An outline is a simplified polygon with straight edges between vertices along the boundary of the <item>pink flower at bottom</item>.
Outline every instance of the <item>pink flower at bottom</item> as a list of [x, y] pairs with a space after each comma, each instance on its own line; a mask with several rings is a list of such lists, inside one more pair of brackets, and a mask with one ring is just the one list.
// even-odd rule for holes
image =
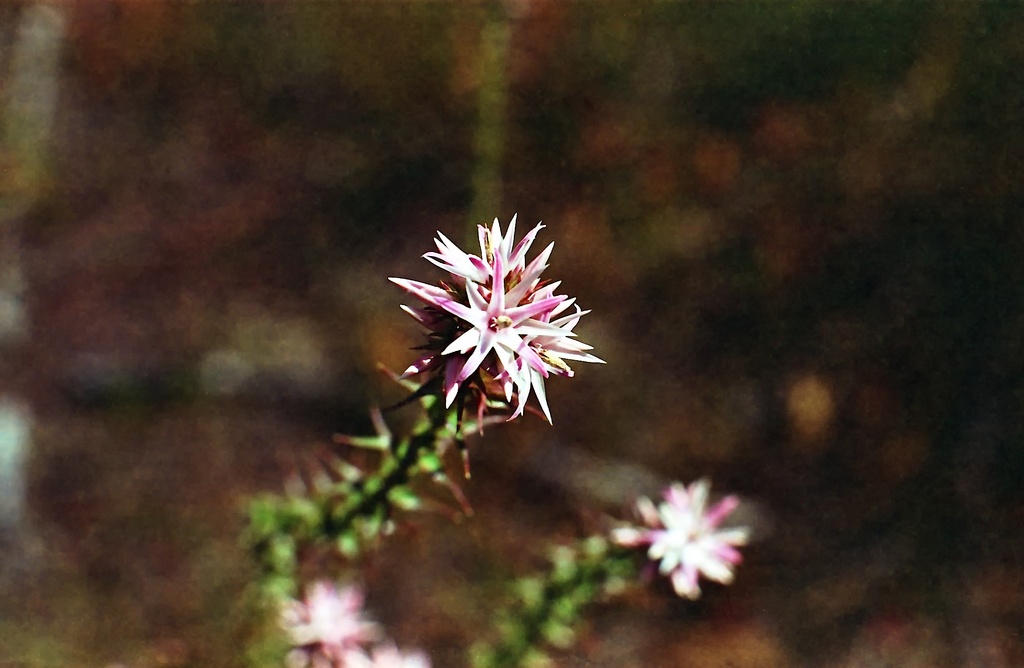
[[729, 495], [706, 511], [710, 482], [706, 479], [701, 479], [687, 487], [679, 483], [672, 484], [663, 494], [664, 501], [656, 506], [649, 498], [641, 497], [635, 505], [644, 527], [629, 526], [613, 529], [611, 536], [613, 542], [626, 546], [649, 546], [647, 554], [652, 561], [660, 561], [658, 570], [661, 574], [670, 576], [675, 591], [680, 596], [695, 600], [702, 594], [698, 582], [699, 575], [726, 585], [734, 580], [734, 567], [742, 561], [742, 556], [736, 548], [746, 544], [749, 538], [749, 529], [744, 527], [718, 529], [719, 525], [739, 504], [738, 497]]
[[288, 656], [288, 668], [311, 666], [315, 668], [344, 665], [344, 656], [365, 644], [375, 641], [380, 635], [379, 626], [363, 617], [363, 594], [357, 586], [339, 588], [330, 582], [319, 581], [309, 587], [304, 601], [288, 601], [281, 611], [280, 622], [295, 648]]
[[341, 665], [345, 668], [430, 668], [430, 661], [426, 654], [418, 650], [409, 652], [400, 651], [394, 644], [388, 642], [374, 648], [371, 653], [356, 652], [349, 654]]

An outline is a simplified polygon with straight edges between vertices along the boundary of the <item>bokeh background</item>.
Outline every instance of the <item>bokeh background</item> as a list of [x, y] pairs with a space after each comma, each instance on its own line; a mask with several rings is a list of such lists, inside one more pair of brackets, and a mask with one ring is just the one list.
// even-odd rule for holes
[[436, 230], [469, 244], [478, 224], [519, 215], [521, 231], [543, 219], [539, 244], [556, 243], [550, 274], [591, 310], [578, 331], [608, 363], [548, 383], [555, 426], [534, 417], [494, 429], [470, 444], [474, 475], [464, 486], [477, 513], [457, 523], [441, 514], [417, 516], [359, 569], [373, 613], [402, 645], [425, 647], [440, 667], [464, 665], [463, 649], [483, 635], [507, 580], [543, 565], [546, 544], [581, 537], [669, 480], [712, 476], [716, 490], [740, 493], [757, 537], [733, 587], [709, 586], [699, 604], [677, 601], [666, 586], [593, 611], [579, 646], [559, 655], [559, 666], [1006, 668], [1024, 665], [1022, 551], [1024, 452], [1024, 14], [1017, 3], [780, 2], [598, 3], [521, 0], [500, 5], [428, 2], [6, 2], [0, 8], [0, 339], [0, 666], [241, 666], [246, 625], [238, 606], [251, 568], [238, 540], [249, 495], [275, 490], [335, 433], [368, 431], [367, 407], [401, 398], [374, 367], [405, 368], [420, 337], [388, 275], [433, 280], [438, 272], [420, 258]]

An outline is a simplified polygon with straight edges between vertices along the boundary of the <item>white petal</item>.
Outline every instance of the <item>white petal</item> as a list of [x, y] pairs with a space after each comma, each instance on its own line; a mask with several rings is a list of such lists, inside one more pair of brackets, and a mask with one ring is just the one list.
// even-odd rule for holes
[[511, 267], [508, 263], [512, 246], [511, 245], [515, 233], [517, 218], [517, 214], [514, 214], [511, 220], [504, 236], [502, 239], [500, 253], [511, 270]]
[[739, 546], [746, 545], [749, 540], [750, 532], [748, 528], [744, 527], [738, 527], [718, 531], [713, 534], [715, 539], [733, 546]]
[[448, 355], [456, 352], [465, 353], [477, 346], [480, 340], [480, 330], [476, 329], [470, 329], [453, 341], [442, 351], [441, 355]]
[[710, 558], [700, 559], [696, 565], [703, 574], [707, 578], [723, 584], [730, 584], [734, 579], [734, 573], [729, 565], [719, 560]]
[[610, 535], [612, 542], [620, 545], [629, 546], [636, 546], [644, 543], [645, 532], [632, 527], [620, 527], [612, 530]]
[[549, 424], [553, 424], [547, 400], [543, 376], [537, 370], [530, 368], [529, 372], [531, 376], [531, 385], [533, 385], [538, 401], [545, 416]]
[[653, 502], [648, 497], [639, 497], [635, 503], [635, 507], [640, 517], [647, 526], [652, 527], [661, 526], [657, 510]]
[[510, 262], [510, 266], [517, 267], [525, 266], [525, 256], [533, 242], [539, 231], [545, 227], [543, 224], [539, 223], [529, 232], [528, 232], [515, 248], [509, 258]]
[[673, 573], [672, 578], [673, 588], [679, 596], [694, 600], [700, 597], [701, 591], [699, 587], [694, 573], [686, 570], [678, 570]]

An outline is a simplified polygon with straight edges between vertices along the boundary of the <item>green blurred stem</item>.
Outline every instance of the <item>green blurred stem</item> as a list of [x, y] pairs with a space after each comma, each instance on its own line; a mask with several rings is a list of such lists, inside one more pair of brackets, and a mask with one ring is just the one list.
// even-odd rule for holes
[[419, 497], [406, 485], [416, 476], [427, 476], [438, 482], [451, 484], [444, 472], [440, 456], [441, 449], [458, 438], [458, 414], [456, 409], [448, 409], [435, 397], [425, 397], [425, 413], [408, 436], [397, 441], [389, 432], [373, 437], [349, 439], [353, 442], [378, 443], [370, 447], [384, 451], [383, 459], [376, 472], [364, 473], [340, 459], [333, 463], [340, 480], [319, 480], [307, 494], [267, 495], [255, 500], [250, 507], [250, 522], [244, 539], [258, 564], [264, 586], [270, 594], [294, 596], [298, 591], [298, 575], [301, 552], [317, 546], [326, 547], [346, 558], [358, 557], [364, 544], [374, 541], [386, 532], [387, 525], [395, 509], [411, 510], [419, 506]]
[[502, 192], [502, 167], [506, 133], [507, 65], [509, 49], [510, 25], [502, 4], [496, 2], [489, 11], [482, 29], [479, 63], [478, 115], [474, 138], [475, 164], [472, 179], [473, 200], [470, 209], [470, 221], [474, 224], [485, 223], [500, 211]]
[[552, 567], [545, 575], [518, 579], [514, 588], [516, 599], [510, 608], [500, 613], [497, 620], [498, 638], [494, 643], [474, 646], [471, 658], [472, 668], [531, 668], [554, 665], [547, 653], [547, 647], [567, 648], [576, 641], [576, 630], [585, 607], [598, 600], [623, 591], [637, 576], [637, 551], [612, 545], [604, 537], [596, 536], [580, 541], [576, 546], [556, 548], [552, 553]]
[[382, 511], [389, 512], [391, 505], [389, 495], [395, 490], [410, 481], [414, 474], [423, 469], [420, 465], [420, 455], [427, 451], [433, 451], [438, 439], [438, 434], [447, 427], [446, 420], [439, 424], [429, 423], [426, 428], [399, 442], [392, 453], [382, 464], [380, 470], [361, 481], [358, 487], [360, 492], [348, 496], [347, 501], [325, 516], [323, 535], [326, 540], [335, 539], [348, 531], [359, 518], [373, 517]]

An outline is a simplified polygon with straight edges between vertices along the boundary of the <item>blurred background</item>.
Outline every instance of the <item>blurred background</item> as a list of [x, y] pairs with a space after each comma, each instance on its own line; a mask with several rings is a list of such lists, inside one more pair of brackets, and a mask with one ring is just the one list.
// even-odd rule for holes
[[6, 2], [0, 15], [0, 666], [241, 666], [245, 623], [237, 605], [252, 568], [238, 543], [248, 496], [281, 487], [332, 434], [368, 432], [367, 408], [402, 397], [374, 368], [403, 369], [422, 333], [397, 307], [408, 300], [387, 276], [434, 281], [439, 273], [422, 259], [436, 230], [469, 245], [477, 224], [519, 213], [520, 231], [544, 220], [538, 244], [556, 243], [550, 274], [591, 313], [578, 330], [607, 366], [578, 365], [576, 377], [547, 383], [555, 426], [531, 416], [470, 442], [475, 474], [465, 487], [477, 514], [456, 524], [442, 515], [417, 515], [361, 569], [371, 610], [401, 645], [430, 649], [435, 666], [464, 666], [463, 649], [483, 635], [506, 580], [544, 565], [545, 544], [580, 538], [669, 480], [712, 476], [717, 491], [740, 493], [757, 536], [733, 587], [708, 586], [699, 604], [680, 601], [662, 584], [620, 606], [596, 606], [577, 648], [559, 655], [559, 665], [610, 667], [1008, 667], [1024, 665], [1022, 555], [1024, 452], [1024, 14], [1015, 3], [765, 2], [601, 3], [518, 0], [502, 5], [429, 2]]

